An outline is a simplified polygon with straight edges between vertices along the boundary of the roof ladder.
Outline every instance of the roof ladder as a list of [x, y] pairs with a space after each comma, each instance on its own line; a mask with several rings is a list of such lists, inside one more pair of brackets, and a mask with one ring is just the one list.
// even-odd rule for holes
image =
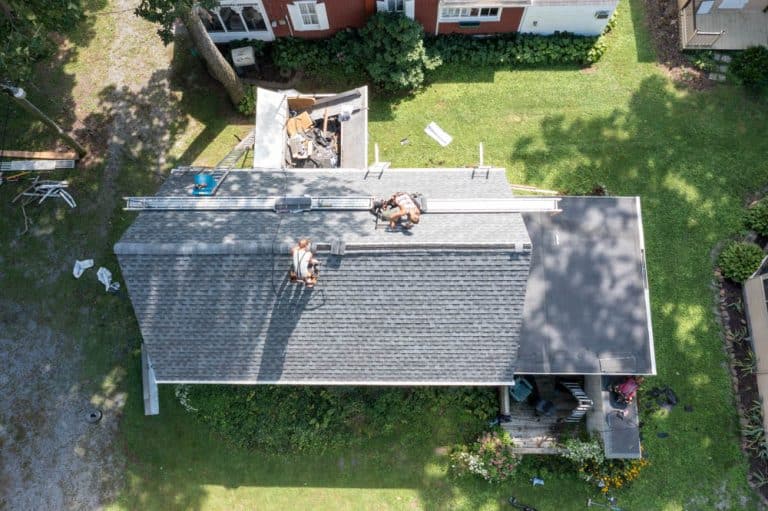
[[203, 171], [202, 173], [211, 175], [213, 179], [213, 184], [205, 187], [193, 189], [193, 196], [213, 196], [231, 171], [237, 164], [240, 159], [255, 143], [255, 128], [250, 131], [248, 135], [244, 138], [210, 171]]
[[[125, 210], [139, 211], [146, 210], [271, 210], [281, 212], [296, 212], [312, 210], [334, 210], [365, 211], [371, 209], [376, 198], [372, 196], [348, 196], [344, 197], [299, 195], [299, 196], [258, 196], [182, 197], [164, 197], [160, 196], [142, 197], [125, 197], [126, 203]], [[559, 212], [559, 197], [515, 197], [504, 199], [500, 198], [490, 199], [427, 199], [424, 213], [488, 213]]]

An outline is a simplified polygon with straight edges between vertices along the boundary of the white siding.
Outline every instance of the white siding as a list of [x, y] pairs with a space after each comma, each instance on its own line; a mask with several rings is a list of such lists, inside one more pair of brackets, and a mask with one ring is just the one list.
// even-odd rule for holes
[[565, 31], [582, 35], [600, 35], [610, 18], [598, 19], [595, 14], [599, 11], [608, 11], [609, 18], [616, 8], [617, 2], [607, 2], [603, 4], [569, 6], [565, 5], [533, 5], [526, 8], [519, 31], [525, 33], [532, 33], [546, 35], [552, 34], [556, 31]]

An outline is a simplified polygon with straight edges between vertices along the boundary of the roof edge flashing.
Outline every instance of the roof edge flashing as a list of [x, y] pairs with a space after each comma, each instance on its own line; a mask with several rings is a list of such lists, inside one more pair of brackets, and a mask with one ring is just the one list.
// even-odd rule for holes
[[[114, 253], [118, 255], [212, 255], [265, 254], [288, 255], [294, 243], [287, 240], [277, 241], [273, 244], [268, 242], [252, 240], [211, 243], [200, 242], [162, 243], [118, 242], [114, 247]], [[513, 242], [507, 243], [419, 243], [376, 243], [366, 244], [345, 242], [344, 255], [363, 255], [369, 253], [380, 253], [384, 251], [411, 252], [479, 251], [486, 252], [492, 251], [529, 253], [533, 250], [530, 243]], [[314, 242], [315, 251], [323, 255], [331, 255], [334, 240]], [[344, 242], [343, 238], [337, 241]]]

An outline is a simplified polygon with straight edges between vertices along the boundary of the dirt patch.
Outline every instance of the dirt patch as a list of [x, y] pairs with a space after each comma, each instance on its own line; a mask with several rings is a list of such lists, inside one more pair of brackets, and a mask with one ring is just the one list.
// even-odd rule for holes
[[713, 82], [707, 79], [705, 73], [694, 67], [680, 48], [679, 19], [679, 12], [677, 0], [646, 0], [646, 20], [660, 66], [673, 81], [698, 90], [712, 88]]
[[4, 397], [0, 403], [0, 509], [96, 509], [103, 503], [114, 499], [120, 486], [119, 476], [115, 469], [121, 466], [120, 457], [112, 446], [125, 397], [123, 393], [115, 393], [100, 403], [102, 419], [94, 423], [88, 422], [88, 412], [95, 408], [91, 401], [93, 394], [88, 389], [89, 383], [72, 377], [79, 374], [81, 361], [75, 342], [32, 320], [26, 320], [24, 307], [11, 303], [1, 303], [4, 313], [0, 328], [3, 333], [0, 343], [0, 359], [5, 363], [0, 377], [0, 391]]

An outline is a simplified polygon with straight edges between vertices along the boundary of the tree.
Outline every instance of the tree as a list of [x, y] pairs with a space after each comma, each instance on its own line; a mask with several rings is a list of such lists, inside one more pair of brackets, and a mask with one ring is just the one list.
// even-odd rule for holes
[[173, 25], [177, 19], [181, 19], [199, 53], [203, 58], [211, 75], [224, 86], [232, 102], [236, 106], [242, 101], [245, 94], [243, 85], [232, 68], [215, 46], [203, 24], [201, 16], [208, 16], [207, 9], [214, 7], [218, 4], [218, 0], [141, 0], [140, 5], [135, 9], [135, 14], [149, 21], [159, 24], [158, 34], [166, 45], [173, 41]]
[[0, 0], [0, 81], [18, 84], [23, 84], [29, 80], [35, 63], [53, 54], [57, 46], [50, 36], [52, 32], [66, 33], [75, 29], [83, 16], [83, 11], [79, 0]]

